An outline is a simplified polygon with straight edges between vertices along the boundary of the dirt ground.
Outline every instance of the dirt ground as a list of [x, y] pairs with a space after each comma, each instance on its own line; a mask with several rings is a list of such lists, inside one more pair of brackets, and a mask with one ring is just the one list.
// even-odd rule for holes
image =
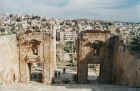
[[140, 91], [140, 88], [132, 88], [125, 86], [120, 86], [105, 84], [100, 84], [96, 83], [90, 84], [57, 84], [50, 86], [46, 86], [48, 85], [32, 82], [31, 83], [24, 85], [26, 84], [18, 84], [10, 86], [3, 86], [1, 85], [0, 87], [0, 91]]
[[[52, 85], [47, 85], [37, 82], [32, 81], [27, 84], [18, 84], [20, 83], [16, 84], [7, 86], [1, 85], [0, 86], [0, 91], [140, 91], [140, 88], [131, 88], [127, 86], [123, 86], [108, 84], [99, 83], [99, 82], [95, 80], [94, 82], [86, 84], [79, 84], [73, 83], [65, 84], [61, 83], [60, 85], [60, 83], [56, 83]], [[71, 78], [71, 74], [70, 73], [72, 72], [67, 72], [70, 74], [65, 74], [66, 77]], [[96, 74], [91, 73], [93, 74], [88, 74], [93, 76]], [[60, 80], [62, 80], [61, 78]]]
[[[56, 81], [57, 83], [50, 85], [48, 85], [41, 83], [33, 81], [31, 81], [27, 84], [21, 84], [19, 83], [11, 85], [5, 85], [7, 86], [0, 84], [0, 91], [140, 91], [140, 88], [133, 88], [126, 86], [122, 86], [110, 84], [99, 83], [97, 80], [94, 79], [97, 79], [96, 73], [94, 72], [90, 72], [88, 73], [89, 77], [88, 79], [92, 81], [91, 82], [87, 84], [80, 84], [73, 82], [73, 81], [67, 84], [61, 83], [64, 79], [72, 79], [73, 74], [76, 74], [76, 72], [72, 72], [72, 71], [67, 69], [66, 73], [65, 74], [61, 73], [61, 74], [60, 78], [57, 78]], [[62, 72], [62, 70], [62, 69], [57, 70]]]

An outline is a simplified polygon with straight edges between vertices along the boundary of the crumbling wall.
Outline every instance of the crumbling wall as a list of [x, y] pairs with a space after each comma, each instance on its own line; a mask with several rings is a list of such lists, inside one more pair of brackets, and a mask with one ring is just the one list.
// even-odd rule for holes
[[[40, 80], [44, 82], [42, 83], [48, 84], [52, 83], [54, 76], [54, 72], [56, 69], [56, 50], [55, 46], [56, 46], [55, 38], [53, 34], [54, 33], [46, 33], [34, 32], [30, 32], [32, 33], [25, 34], [21, 34], [18, 39], [20, 40], [18, 40], [19, 44], [18, 46], [19, 52], [17, 53], [21, 56], [19, 57], [20, 63], [19, 62], [20, 67], [20, 72], [19, 70], [20, 77], [20, 81], [22, 82], [26, 82], [30, 81], [30, 74], [31, 76], [28, 65], [30, 63], [34, 63], [38, 62], [42, 64], [43, 66], [43, 74], [42, 72], [43, 78]], [[34, 43], [30, 41], [35, 40], [40, 42], [41, 43], [37, 44], [34, 45], [38, 45], [38, 54], [36, 55], [31, 52], [33, 52], [32, 50], [33, 44], [31, 43]], [[35, 60], [31, 62], [29, 58], [30, 57], [33, 60]], [[38, 60], [33, 56], [38, 56], [36, 57], [40, 59]]]
[[[108, 51], [108, 43], [105, 42], [108, 41], [108, 40], [110, 36], [109, 37], [109, 32], [97, 31], [88, 31], [86, 32], [82, 32], [79, 39], [77, 41], [78, 46], [77, 49], [77, 72], [78, 82], [83, 83], [87, 82], [88, 72], [88, 64], [101, 64], [101, 68], [100, 75], [99, 77], [101, 81], [108, 82], [110, 81], [111, 77], [110, 78], [111, 69], [110, 65], [112, 64], [109, 56], [110, 55]], [[97, 52], [97, 51], [95, 47], [97, 46], [97, 41], [101, 42], [99, 50], [100, 51], [98, 55]]]
[[112, 41], [113, 41], [111, 37], [110, 39], [106, 41], [104, 47], [104, 51], [101, 52], [104, 52], [104, 60], [102, 64], [101, 65], [100, 71], [101, 69], [100, 74], [100, 78], [99, 78], [101, 82], [110, 83], [112, 82], [112, 57], [113, 59], [112, 55], [113, 51], [112, 48], [113, 50], [112, 45], [113, 44]]
[[0, 54], [0, 83], [6, 84], [10, 84], [14, 83], [18, 81], [18, 62], [17, 47], [17, 42], [16, 35], [9, 35], [7, 36], [1, 36], [0, 39], [0, 49], [1, 47]]
[[126, 85], [132, 86], [137, 87], [135, 86], [140, 86], [140, 58], [133, 55], [129, 53], [129, 52], [124, 45], [120, 44], [120, 42], [118, 39], [115, 43], [113, 56], [113, 65], [112, 74], [113, 72], [112, 78], [112, 82], [117, 84]]
[[[55, 36], [52, 32], [51, 34], [45, 33], [39, 33], [35, 32], [37, 33], [21, 34], [20, 33], [17, 37], [16, 35], [2, 36], [0, 38], [0, 49], [1, 47], [0, 56], [0, 83], [9, 84], [11, 84], [17, 82], [22, 82], [24, 83], [30, 81], [30, 75], [31, 77], [30, 70], [28, 65], [32, 60], [30, 59], [33, 59], [33, 62], [36, 61], [43, 64], [43, 82], [49, 84], [51, 83], [54, 77], [54, 72], [56, 69], [56, 43]], [[40, 42], [39, 45], [38, 52], [39, 50], [39, 55], [37, 55], [39, 58], [39, 60], [35, 58], [34, 60], [35, 55], [32, 55], [32, 39], [34, 40], [34, 39]], [[33, 58], [28, 58], [31, 57]]]
[[55, 60], [56, 54], [56, 50], [55, 46], [56, 44], [54, 40], [56, 39], [52, 36], [54, 35], [47, 35], [49, 36], [44, 36], [46, 37], [44, 43], [45, 41], [44, 50], [44, 61], [45, 59], [44, 66], [44, 83], [47, 84], [51, 84], [54, 78], [54, 73], [56, 69], [56, 58]]
[[19, 59], [18, 57], [19, 63], [19, 81], [22, 82], [26, 82], [30, 80], [29, 77], [30, 79], [29, 72], [29, 68], [28, 67], [27, 60], [25, 59], [28, 54], [29, 56], [28, 52], [29, 50], [28, 46], [24, 45], [23, 46], [24, 41], [18, 40], [18, 48], [17, 46], [18, 51]]
[[140, 86], [140, 62], [139, 58], [136, 57], [132, 55], [128, 52], [124, 53], [121, 53], [117, 56], [115, 57], [118, 59], [115, 59], [116, 64], [115, 64], [116, 66], [114, 71], [113, 69], [115, 79], [115, 83], [118, 84], [133, 86]]

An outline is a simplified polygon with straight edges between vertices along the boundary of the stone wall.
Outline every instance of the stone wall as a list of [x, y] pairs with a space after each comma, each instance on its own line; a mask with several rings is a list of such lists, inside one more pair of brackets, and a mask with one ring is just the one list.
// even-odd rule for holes
[[[1, 36], [0, 39], [0, 49], [1, 47], [0, 54], [0, 83], [9, 84], [20, 82], [26, 83], [26, 82], [30, 81], [31, 75], [29, 64], [36, 63], [41, 63], [43, 66], [43, 71], [42, 76], [44, 77], [40, 80], [47, 84], [49, 84], [53, 81], [54, 75], [54, 73], [56, 69], [56, 38], [55, 33], [46, 33], [36, 32], [30, 33], [30, 32], [28, 33], [23, 33], [16, 35]], [[33, 48], [38, 51], [37, 54], [33, 53]]]
[[140, 86], [140, 58], [135, 56], [135, 55], [130, 54], [128, 50], [123, 46], [125, 45], [120, 44], [119, 40], [117, 41], [116, 42], [116, 43], [114, 47], [113, 60], [113, 68], [112, 73], [113, 73], [112, 77], [113, 77], [112, 79], [113, 83], [124, 85], [127, 85], [135, 87]]
[[[99, 31], [88, 31], [86, 32], [82, 32], [80, 37], [77, 41], [78, 46], [77, 49], [77, 66], [78, 66], [77, 68], [77, 72], [78, 82], [82, 83], [86, 83], [87, 82], [88, 72], [88, 64], [99, 64], [101, 65], [100, 80], [102, 81], [109, 82], [111, 78], [110, 76], [111, 70], [110, 65], [112, 64], [108, 56], [109, 54], [108, 45], [109, 44], [105, 42], [108, 41], [110, 36], [109, 32]], [[101, 43], [99, 50], [99, 54], [95, 55], [93, 54], [96, 54], [97, 50], [98, 49], [94, 48], [97, 45], [94, 43], [99, 43], [97, 42]]]
[[[104, 44], [102, 48], [101, 47], [101, 52], [100, 56], [103, 57], [103, 61], [101, 61], [100, 66], [101, 64], [100, 73], [100, 78], [99, 76], [100, 81], [107, 83], [110, 83], [123, 85], [127, 85], [135, 87], [140, 87], [140, 57], [137, 57], [129, 53], [129, 52], [126, 47], [120, 40], [119, 36], [110, 36], [106, 41], [105, 38], [105, 37], [100, 38], [99, 37], [97, 38], [96, 37], [94, 33], [95, 32], [91, 32], [91, 33], [82, 34], [81, 39], [79, 39], [77, 43], [78, 43], [77, 56], [78, 57], [77, 64], [78, 68], [77, 72], [78, 80], [80, 83], [86, 82], [87, 80], [87, 71], [88, 73], [87, 64], [91, 61], [93, 61], [93, 64], [95, 64], [94, 59], [92, 53], [93, 55], [94, 50], [91, 48], [90, 47], [87, 42], [89, 41], [89, 39], [93, 41], [97, 39], [100, 40], [104, 40]], [[98, 34], [97, 32], [96, 35]], [[92, 37], [93, 36], [95, 37]]]
[[[33, 32], [32, 33], [24, 34], [20, 35], [18, 40], [19, 44], [18, 49], [19, 49], [19, 53], [17, 53], [21, 56], [19, 57], [20, 63], [19, 62], [20, 67], [20, 72], [19, 70], [20, 77], [20, 81], [22, 82], [26, 82], [30, 81], [30, 74], [31, 76], [28, 64], [37, 63], [39, 63], [43, 65], [43, 70], [42, 74], [43, 78], [42, 77], [41, 81], [46, 84], [50, 84], [53, 80], [54, 76], [54, 72], [56, 69], [56, 47], [55, 47], [56, 45], [55, 38], [52, 32], [51, 34], [47, 33]], [[38, 52], [37, 55], [33, 53], [33, 50], [32, 50], [36, 45], [37, 47]], [[37, 41], [35, 43], [31, 42], [33, 41]]]
[[17, 44], [16, 35], [10, 35], [6, 36], [1, 36], [0, 39], [0, 83], [6, 84], [10, 84], [14, 83], [18, 81], [18, 70], [19, 72], [18, 67], [19, 65], [18, 64], [19, 60], [18, 62], [17, 48]]

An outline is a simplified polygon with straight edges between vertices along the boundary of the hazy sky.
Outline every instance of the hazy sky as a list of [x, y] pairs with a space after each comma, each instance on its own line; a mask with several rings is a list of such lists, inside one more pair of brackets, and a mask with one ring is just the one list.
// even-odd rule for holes
[[76, 18], [81, 17], [88, 17], [92, 18], [95, 17], [95, 19], [113, 20], [128, 21], [133, 21], [140, 22], [140, 0], [0, 0], [0, 13], [4, 13], [29, 14], [39, 15], [53, 17], [72, 17]]

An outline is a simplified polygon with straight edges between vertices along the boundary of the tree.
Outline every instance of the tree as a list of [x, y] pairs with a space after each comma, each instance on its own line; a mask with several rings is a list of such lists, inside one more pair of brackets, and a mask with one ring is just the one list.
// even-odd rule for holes
[[140, 36], [137, 36], [133, 38], [129, 45], [129, 49], [131, 53], [138, 54], [140, 53]]
[[13, 14], [10, 14], [9, 17], [12, 18], [13, 16]]

